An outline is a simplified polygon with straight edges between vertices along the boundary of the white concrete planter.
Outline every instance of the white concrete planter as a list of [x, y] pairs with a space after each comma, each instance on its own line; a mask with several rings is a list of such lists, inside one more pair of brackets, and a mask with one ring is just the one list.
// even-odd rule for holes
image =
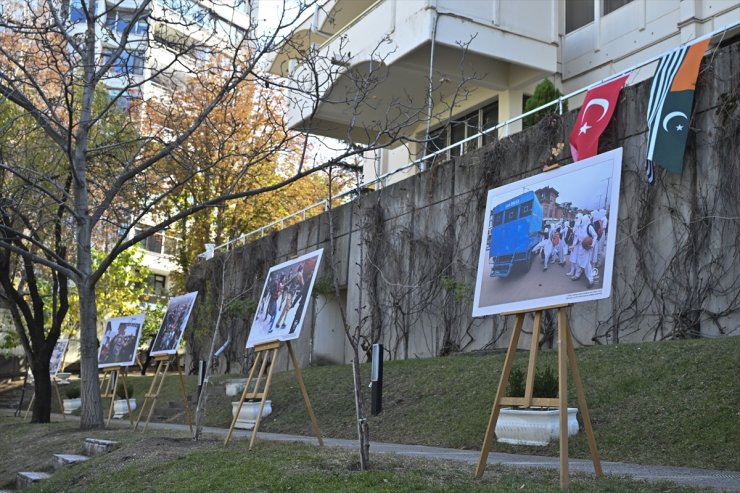
[[[559, 410], [550, 408], [501, 408], [495, 431], [498, 441], [503, 443], [529, 445], [545, 446], [552, 440], [558, 440], [560, 435], [559, 418]], [[577, 419], [577, 408], [568, 408], [568, 435], [573, 437], [578, 431], [579, 427]]]
[[[120, 419], [124, 417], [129, 411], [125, 398], [120, 400], [114, 400], [114, 413], [113, 418]], [[131, 398], [128, 400], [131, 412], [133, 413], [137, 406], [135, 398]]]
[[246, 378], [242, 379], [235, 379], [229, 380], [224, 383], [226, 395], [232, 397], [241, 394], [246, 383]]
[[[235, 424], [235, 428], [245, 429], [249, 430], [254, 428], [260, 405], [260, 401], [244, 401], [238, 418]], [[263, 418], [271, 414], [272, 409], [271, 400], [266, 400], [262, 415]], [[239, 404], [239, 400], [234, 402], [232, 402], [232, 416], [236, 415]]]
[[63, 414], [70, 414], [81, 407], [81, 398], [75, 398], [71, 399], [67, 398], [62, 400], [63, 406]]

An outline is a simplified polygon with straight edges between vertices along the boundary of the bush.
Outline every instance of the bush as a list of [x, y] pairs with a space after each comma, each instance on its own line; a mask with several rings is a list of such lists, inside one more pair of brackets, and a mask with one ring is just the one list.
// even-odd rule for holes
[[[117, 386], [116, 391], [116, 397], [119, 399], [126, 399], [126, 397], [123, 384]], [[128, 392], [128, 397], [133, 399], [134, 395], [134, 386], [131, 384], [127, 384], [126, 388]]]
[[[545, 79], [536, 86], [534, 93], [526, 102], [523, 112], [527, 112], [555, 100], [559, 98], [562, 94], [549, 79]], [[528, 116], [523, 119], [523, 125], [525, 128], [534, 125], [547, 115], [558, 112], [558, 106], [554, 105], [545, 109]], [[563, 101], [563, 110], [567, 111], [568, 106], [567, 101]]]
[[[543, 369], [537, 369], [534, 381], [533, 397], [542, 398], [554, 398], [558, 397], [558, 381], [553, 369], [550, 365], [546, 365]], [[507, 387], [507, 396], [516, 397], [523, 397], [526, 389], [526, 376], [524, 371], [519, 367], [514, 367], [511, 371], [509, 381]]]
[[81, 393], [80, 388], [76, 385], [71, 385], [66, 389], [65, 394], [68, 399], [76, 399], [80, 397]]

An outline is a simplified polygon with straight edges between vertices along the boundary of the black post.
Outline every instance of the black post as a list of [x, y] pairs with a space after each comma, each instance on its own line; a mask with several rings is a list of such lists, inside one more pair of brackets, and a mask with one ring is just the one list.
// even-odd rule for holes
[[383, 344], [373, 344], [372, 349], [371, 391], [371, 414], [376, 417], [382, 410], [382, 395], [383, 373]]

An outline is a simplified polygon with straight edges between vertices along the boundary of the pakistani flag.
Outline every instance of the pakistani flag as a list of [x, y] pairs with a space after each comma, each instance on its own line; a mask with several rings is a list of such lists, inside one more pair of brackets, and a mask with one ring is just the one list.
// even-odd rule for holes
[[685, 146], [688, 133], [694, 93], [699, 66], [710, 40], [707, 39], [689, 46], [680, 47], [661, 58], [654, 76], [650, 92], [648, 108], [648, 146], [646, 172], [650, 185], [654, 180], [654, 163], [670, 171], [678, 174], [682, 173]]

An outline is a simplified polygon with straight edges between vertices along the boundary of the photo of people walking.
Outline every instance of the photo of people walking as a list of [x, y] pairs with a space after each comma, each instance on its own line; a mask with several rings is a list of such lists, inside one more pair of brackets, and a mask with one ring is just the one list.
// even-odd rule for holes
[[474, 302], [473, 317], [551, 305], [606, 298], [610, 293], [616, 228], [610, 226], [610, 222], [617, 214], [621, 164], [621, 148], [573, 164], [489, 191], [486, 208]]
[[317, 272], [323, 249], [278, 265], [271, 268], [261, 294], [254, 320], [251, 327], [246, 347], [253, 347], [255, 343], [277, 340], [291, 340], [299, 337], [310, 295]]

